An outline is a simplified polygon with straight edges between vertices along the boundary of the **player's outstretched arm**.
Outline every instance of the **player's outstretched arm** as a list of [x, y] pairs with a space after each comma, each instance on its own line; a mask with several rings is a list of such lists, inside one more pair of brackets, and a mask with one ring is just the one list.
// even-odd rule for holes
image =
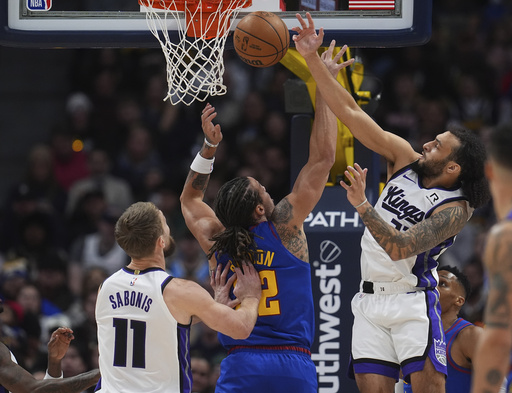
[[[204, 252], [208, 253], [212, 245], [210, 238], [224, 228], [209, 205], [203, 201], [204, 194], [207, 188], [213, 166], [214, 156], [218, 145], [222, 139], [222, 134], [220, 126], [213, 124], [213, 120], [216, 116], [215, 108], [208, 103], [203, 110], [201, 115], [203, 133], [205, 138], [201, 150], [196, 157], [193, 162], [180, 197], [182, 214], [183, 214], [187, 227], [199, 242]], [[215, 268], [216, 263], [210, 261], [210, 269]]]
[[70, 378], [43, 380], [37, 380], [27, 371], [15, 363], [11, 361], [10, 353], [5, 345], [0, 344], [0, 384], [9, 391], [13, 393], [79, 393], [94, 385], [98, 382], [100, 375], [99, 370], [90, 371]]
[[458, 201], [448, 203], [439, 208], [428, 218], [413, 226], [406, 231], [399, 231], [384, 220], [367, 200], [365, 193], [367, 169], [363, 169], [356, 163], [353, 167], [349, 166], [345, 174], [350, 180], [350, 185], [341, 180], [340, 184], [347, 192], [347, 197], [350, 203], [355, 207], [364, 223], [374, 238], [390, 257], [395, 261], [417, 255], [436, 246], [445, 240], [459, 233], [468, 220], [468, 214], [462, 203]]
[[307, 22], [298, 13], [297, 16], [300, 26], [292, 29], [299, 34], [293, 36], [296, 48], [306, 61], [310, 71], [327, 103], [336, 116], [348, 127], [355, 138], [368, 148], [384, 157], [392, 166], [396, 170], [416, 160], [419, 156], [406, 140], [384, 130], [368, 115], [360, 108], [352, 96], [335, 80], [318, 55], [318, 49], [322, 43], [323, 35], [322, 28], [317, 36], [311, 14], [306, 13]]
[[193, 316], [197, 317], [209, 327], [235, 339], [244, 339], [249, 336], [256, 322], [261, 294], [261, 280], [253, 265], [243, 265], [243, 271], [239, 268], [235, 268], [236, 278], [234, 294], [240, 302], [240, 306], [235, 310], [214, 300], [208, 292], [198, 284], [190, 280], [173, 279], [164, 290], [164, 298], [171, 313], [179, 323], [188, 324]]
[[499, 392], [500, 387], [509, 369], [510, 356], [512, 349], [512, 265], [510, 257], [512, 250], [512, 224], [508, 222], [494, 226], [489, 235], [484, 255], [484, 262], [487, 268], [489, 283], [489, 291], [485, 311], [484, 320], [485, 324], [483, 333], [478, 343], [475, 355], [473, 359], [473, 372], [472, 393], [488, 393]]
[[[334, 114], [327, 105], [323, 95], [317, 90], [315, 97], [316, 104], [315, 113], [309, 144], [309, 154], [308, 161], [301, 170], [293, 186], [292, 192], [286, 199], [286, 204], [290, 204], [293, 209], [290, 224], [302, 228], [302, 223], [317, 203], [323, 192], [330, 171], [335, 162], [337, 134], [337, 120]], [[322, 55], [322, 61], [329, 63], [329, 72], [334, 76], [338, 74], [339, 70], [353, 63], [353, 58], [342, 64], [338, 64], [339, 60], [347, 50], [346, 46], [341, 49], [333, 59], [334, 41]], [[279, 213], [282, 207], [280, 203], [274, 212]], [[280, 224], [279, 220], [273, 221]]]

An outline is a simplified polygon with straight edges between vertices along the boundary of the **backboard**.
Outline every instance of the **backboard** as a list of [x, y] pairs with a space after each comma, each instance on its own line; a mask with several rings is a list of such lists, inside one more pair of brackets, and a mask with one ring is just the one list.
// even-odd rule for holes
[[[1, 0], [0, 5], [0, 45], [10, 46], [42, 48], [65, 47], [158, 47], [158, 43], [148, 29], [144, 13], [136, 0]], [[303, 14], [309, 10], [312, 14], [317, 28], [323, 27], [325, 31], [325, 46], [334, 38], [341, 44], [346, 44], [352, 47], [398, 47], [424, 44], [430, 39], [431, 29], [432, 0], [253, 0], [253, 5], [242, 10], [232, 25], [232, 31], [240, 19], [249, 12], [260, 10], [270, 11], [278, 14], [290, 29], [298, 25], [295, 15], [298, 11]], [[168, 20], [168, 30], [178, 35], [174, 20]], [[229, 39], [225, 49], [230, 49]]]

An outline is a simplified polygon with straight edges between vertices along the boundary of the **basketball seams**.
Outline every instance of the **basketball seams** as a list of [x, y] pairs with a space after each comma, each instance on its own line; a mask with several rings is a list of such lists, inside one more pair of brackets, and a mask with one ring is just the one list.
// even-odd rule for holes
[[235, 50], [241, 59], [248, 64], [257, 67], [266, 67], [271, 66], [280, 61], [288, 49], [290, 41], [290, 34], [286, 25], [282, 19], [273, 13], [257, 11], [246, 16], [239, 22], [235, 29], [235, 33], [233, 36]]

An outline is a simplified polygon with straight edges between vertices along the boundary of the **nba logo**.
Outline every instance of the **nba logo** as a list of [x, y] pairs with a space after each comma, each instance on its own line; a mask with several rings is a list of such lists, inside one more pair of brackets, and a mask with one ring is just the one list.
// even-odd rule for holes
[[27, 9], [31, 11], [48, 11], [51, 9], [52, 1], [53, 0], [27, 0]]

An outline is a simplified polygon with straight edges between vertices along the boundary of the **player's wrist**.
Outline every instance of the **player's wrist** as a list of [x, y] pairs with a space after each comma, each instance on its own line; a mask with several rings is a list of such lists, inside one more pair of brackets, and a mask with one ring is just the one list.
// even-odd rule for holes
[[201, 174], [210, 174], [213, 170], [213, 166], [215, 159], [215, 157], [210, 158], [206, 158], [201, 154], [202, 150], [200, 153], [199, 151], [190, 166], [190, 169], [195, 172]]
[[360, 208], [361, 207], [368, 202], [367, 198], [365, 198], [364, 201], [359, 204], [353, 207], [356, 209]]
[[218, 147], [220, 142], [219, 142], [215, 144], [211, 142], [206, 138], [208, 137], [205, 137], [204, 140], [204, 146], [208, 148], [216, 148]]

